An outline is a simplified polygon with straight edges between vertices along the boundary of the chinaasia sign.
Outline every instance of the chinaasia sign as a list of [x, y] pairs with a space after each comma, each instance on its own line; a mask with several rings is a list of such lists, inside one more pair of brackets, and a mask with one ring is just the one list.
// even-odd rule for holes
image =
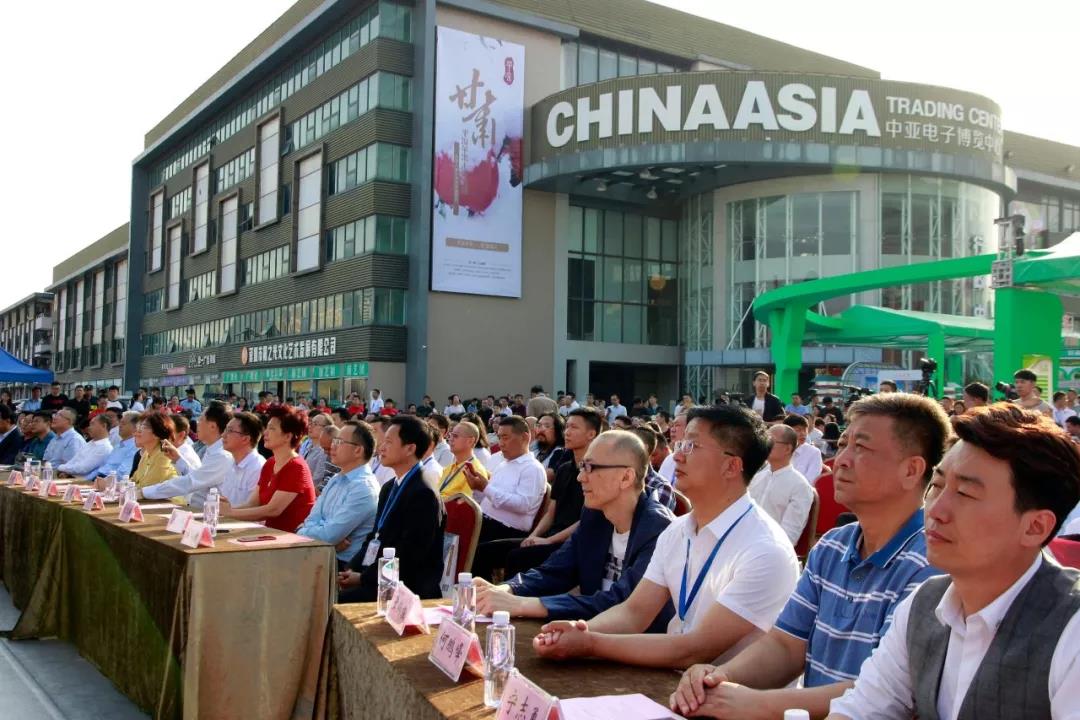
[[440, 26], [437, 41], [433, 196], [434, 207], [432, 261], [432, 290], [521, 298], [522, 194], [522, 154], [524, 99], [524, 50], [523, 46]]

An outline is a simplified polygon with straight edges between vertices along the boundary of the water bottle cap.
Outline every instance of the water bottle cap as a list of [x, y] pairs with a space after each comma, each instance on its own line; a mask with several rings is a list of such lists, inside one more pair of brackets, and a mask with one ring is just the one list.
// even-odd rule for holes
[[466, 583], [471, 584], [472, 580], [472, 574], [469, 572], [462, 572], [458, 574], [457, 580], [459, 584], [464, 584]]
[[804, 709], [788, 709], [784, 711], [783, 720], [810, 720], [810, 715], [808, 711]]
[[382, 557], [385, 559], [391, 559], [395, 558], [396, 554], [395, 548], [389, 547], [382, 550]]
[[52, 467], [51, 461], [45, 461], [44, 463], [44, 467]]
[[493, 614], [493, 624], [498, 627], [504, 627], [509, 625], [510, 616], [508, 611], [495, 611]]

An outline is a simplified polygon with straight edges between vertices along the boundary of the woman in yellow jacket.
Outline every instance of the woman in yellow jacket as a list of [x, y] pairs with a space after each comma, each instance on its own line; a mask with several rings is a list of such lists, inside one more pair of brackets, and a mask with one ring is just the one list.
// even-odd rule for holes
[[175, 428], [172, 420], [168, 415], [155, 411], [150, 411], [143, 414], [139, 419], [134, 436], [135, 442], [140, 451], [139, 465], [131, 479], [140, 488], [160, 483], [177, 476], [179, 474], [172, 462], [161, 450], [161, 443], [172, 438]]

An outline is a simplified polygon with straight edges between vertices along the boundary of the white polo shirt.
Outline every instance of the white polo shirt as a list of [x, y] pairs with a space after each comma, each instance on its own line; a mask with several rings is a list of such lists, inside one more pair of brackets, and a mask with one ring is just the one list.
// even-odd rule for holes
[[802, 474], [791, 463], [775, 471], [767, 463], [753, 478], [748, 489], [751, 497], [768, 515], [780, 525], [792, 544], [797, 542], [806, 524], [813, 502], [813, 489]]
[[240, 506], [247, 503], [257, 485], [265, 459], [254, 449], [238, 463], [234, 462], [232, 467], [221, 484], [219, 490], [221, 496], [225, 498], [234, 506]]
[[473, 498], [479, 501], [483, 514], [507, 526], [525, 532], [529, 531], [542, 502], [547, 483], [546, 470], [529, 452], [514, 459], [502, 462], [493, 473], [484, 491], [473, 491]]
[[[799, 568], [792, 544], [779, 526], [744, 494], [698, 532], [693, 513], [676, 518], [659, 537], [644, 578], [668, 589], [677, 611], [688, 542], [690, 547], [687, 596], [719, 538], [738, 521], [719, 549], [701, 589], [688, 609], [685, 620], [679, 620], [678, 611], [669, 623], [668, 634], [691, 632], [715, 601], [754, 625], [763, 633], [770, 629], [793, 591], [799, 575]], [[754, 638], [750, 637], [730, 649], [722, 658], [730, 657]]]
[[792, 456], [792, 464], [805, 478], [811, 486], [815, 485], [818, 478], [822, 472], [823, 462], [821, 451], [816, 447], [808, 442], [804, 442], [797, 447]]

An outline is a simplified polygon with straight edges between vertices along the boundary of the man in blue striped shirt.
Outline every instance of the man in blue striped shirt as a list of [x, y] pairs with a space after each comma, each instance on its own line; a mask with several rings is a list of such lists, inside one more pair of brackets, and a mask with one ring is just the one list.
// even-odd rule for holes
[[[890, 393], [861, 399], [849, 410], [849, 425], [841, 439], [834, 469], [835, 500], [853, 510], [859, 521], [827, 532], [812, 549], [799, 583], [772, 630], [723, 666], [698, 665], [688, 669], [672, 698], [672, 707], [683, 714], [717, 718], [782, 717], [785, 708], [808, 708], [812, 717], [826, 717], [830, 702], [851, 687], [864, 660], [869, 657], [889, 625], [895, 606], [925, 579], [941, 573], [927, 563], [922, 504], [926, 486], [951, 434], [948, 418], [937, 403], [920, 396]], [[801, 675], [803, 688], [785, 687]]]

